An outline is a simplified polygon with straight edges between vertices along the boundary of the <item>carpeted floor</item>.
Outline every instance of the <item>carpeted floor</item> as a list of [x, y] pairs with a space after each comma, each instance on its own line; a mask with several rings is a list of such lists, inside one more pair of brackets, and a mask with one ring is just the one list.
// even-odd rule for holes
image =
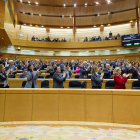
[[140, 140], [140, 129], [138, 128], [127, 128], [106, 126], [82, 125], [70, 125], [64, 124], [60, 125], [54, 124], [42, 125], [44, 124], [38, 125], [40, 124], [30, 125], [11, 124], [13, 125], [8, 124], [10, 125], [1, 125], [0, 128], [0, 140]]

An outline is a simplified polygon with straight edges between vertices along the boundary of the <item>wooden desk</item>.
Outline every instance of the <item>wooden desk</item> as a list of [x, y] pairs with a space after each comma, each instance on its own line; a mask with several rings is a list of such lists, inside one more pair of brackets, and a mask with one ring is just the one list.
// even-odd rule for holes
[[[22, 86], [22, 82], [26, 80], [27, 79], [19, 78], [9, 78], [10, 89], [11, 88], [21, 88]], [[73, 80], [79, 80], [80, 82], [85, 81], [87, 82], [87, 89], [92, 89], [91, 82], [91, 80], [89, 79], [66, 79], [66, 81], [64, 83], [64, 88], [69, 88], [69, 82]], [[132, 89], [132, 83], [133, 81], [137, 81], [137, 79], [129, 79], [126, 84], [126, 89]], [[46, 79], [38, 79], [37, 78], [37, 83], [40, 89], [41, 87], [41, 82], [44, 80]], [[49, 82], [49, 87], [52, 88], [53, 88], [53, 79], [47, 79], [46, 80], [50, 81]], [[106, 81], [110, 80], [114, 80], [112, 79], [105, 79], [104, 81], [103, 79], [102, 88], [103, 89], [105, 89], [105, 85]]]
[[131, 124], [135, 124], [140, 125], [140, 103], [139, 105], [140, 99], [140, 91], [136, 90], [106, 90], [98, 89], [100, 90], [88, 89], [49, 89], [22, 89], [17, 88], [13, 89], [0, 89], [0, 122], [13, 121], [84, 121], [101, 122], [120, 123]]

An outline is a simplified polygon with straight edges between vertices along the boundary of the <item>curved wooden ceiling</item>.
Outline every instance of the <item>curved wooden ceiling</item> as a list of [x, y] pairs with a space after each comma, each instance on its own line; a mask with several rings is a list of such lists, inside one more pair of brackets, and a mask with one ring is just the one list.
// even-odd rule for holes
[[[74, 24], [78, 27], [79, 26], [84, 26], [86, 27], [87, 25], [91, 26], [95, 25], [111, 23], [111, 24], [116, 23], [127, 22], [131, 20], [131, 19], [135, 20], [136, 18], [136, 9], [135, 11], [136, 6], [136, 2], [137, 0], [109, 0], [112, 2], [109, 4], [107, 4], [107, 0], [27, 0], [22, 0], [22, 2], [19, 1], [21, 0], [17, 0], [16, 3], [18, 19], [18, 21], [22, 21], [20, 22], [30, 24], [36, 25], [36, 24], [40, 25], [44, 25], [50, 27], [71, 26], [73, 26], [73, 18], [69, 18], [73, 16], [75, 16], [76, 24]], [[74, 8], [72, 4], [76, 3], [77, 7]], [[95, 5], [95, 2], [99, 1], [99, 5]], [[88, 7], [85, 7], [85, 3], [87, 3]], [[65, 18], [60, 18], [63, 14]], [[138, 0], [138, 4], [140, 5], [140, 0]], [[38, 5], [34, 4], [38, 1]], [[64, 8], [63, 4], [67, 5]], [[99, 15], [101, 16], [95, 16], [95, 14]], [[28, 4], [28, 1], [30, 1], [30, 4]], [[109, 13], [113, 12], [113, 14]], [[30, 15], [27, 14], [30, 13]]]

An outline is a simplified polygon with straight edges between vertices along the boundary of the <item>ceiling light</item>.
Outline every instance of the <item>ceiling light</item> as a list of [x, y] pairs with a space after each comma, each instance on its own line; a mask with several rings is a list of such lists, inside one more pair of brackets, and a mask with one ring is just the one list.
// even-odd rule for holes
[[33, 13], [30, 14], [33, 15]]
[[2, 39], [3, 39], [3, 38], [2, 37]]
[[37, 24], [36, 27], [38, 26]]
[[30, 4], [30, 1], [27, 2]]
[[110, 0], [108, 0], [107, 3], [110, 4]]
[[40, 27], [45, 27], [43, 25]]
[[111, 24], [108, 24], [109, 27]]
[[103, 27], [105, 25], [100, 25]]
[[97, 27], [95, 25], [92, 27]]
[[99, 3], [99, 2], [95, 2], [97, 6]]
[[63, 4], [64, 7], [67, 5]]
[[74, 4], [74, 7], [76, 7], [76, 4]]
[[97, 15], [100, 16], [100, 14]]
[[108, 12], [108, 16], [110, 13], [111, 12]]
[[22, 2], [22, 0], [19, 1]]
[[32, 26], [32, 24], [29, 25]]
[[64, 28], [62, 26], [59, 28]]
[[129, 22], [134, 22], [132, 20]]
[[85, 3], [85, 6], [87, 6], [87, 3]]
[[25, 14], [25, 12], [22, 13]]
[[38, 15], [41, 16], [41, 14]]
[[71, 14], [70, 17], [71, 18], [72, 18]]
[[36, 5], [38, 5], [38, 2], [36, 2]]
[[26, 24], [27, 23], [23, 24], [26, 25]]
[[66, 28], [71, 28], [69, 26]]

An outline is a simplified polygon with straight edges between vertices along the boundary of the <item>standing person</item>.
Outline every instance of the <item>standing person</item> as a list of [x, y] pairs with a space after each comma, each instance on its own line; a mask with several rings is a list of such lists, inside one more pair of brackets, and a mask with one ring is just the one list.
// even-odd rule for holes
[[5, 69], [5, 68], [3, 64], [0, 64], [0, 88], [9, 88], [8, 76], [11, 70], [9, 68], [9, 71], [8, 69], [6, 74]]
[[76, 67], [76, 74], [79, 74], [80, 73], [80, 69], [81, 65], [79, 62], [78, 67]]
[[84, 65], [80, 67], [80, 74], [79, 78], [81, 78], [88, 77], [88, 73], [90, 73], [90, 65], [88, 66], [86, 61], [84, 61], [83, 64]]
[[72, 77], [72, 72], [69, 66], [70, 65], [66, 65], [65, 70], [66, 74], [66, 78], [69, 79], [73, 78]]
[[102, 84], [103, 80], [104, 73], [102, 73], [100, 77], [99, 73], [98, 75], [99, 69], [97, 66], [93, 66], [91, 72], [92, 73], [91, 80], [92, 84], [91, 84], [93, 89], [101, 89]]
[[62, 77], [60, 67], [55, 66], [57, 67], [54, 68], [55, 72], [53, 75], [53, 88], [64, 88], [64, 83], [63, 83], [66, 79], [66, 72], [62, 74], [64, 75]]
[[110, 64], [106, 64], [106, 68], [103, 70], [104, 74], [104, 79], [112, 79], [113, 68], [112, 66], [110, 70], [109, 67], [110, 69]]
[[121, 72], [122, 72], [120, 67], [116, 67], [113, 72], [114, 76], [115, 88], [113, 89], [125, 89], [125, 84], [127, 81], [128, 76], [129, 78], [129, 73], [128, 75], [124, 74], [123, 75], [122, 77]]
[[26, 70], [25, 74], [27, 78], [27, 82], [25, 86], [25, 88], [38, 88], [38, 86], [36, 80], [38, 78], [38, 74], [39, 70], [35, 71], [33, 70], [34, 68], [33, 64], [29, 64], [28, 67], [27, 72]]
[[51, 68], [49, 69], [50, 77], [51, 78], [53, 78], [53, 75], [55, 72], [54, 68], [56, 67], [56, 64], [53, 63]]
[[132, 74], [132, 78], [130, 79], [138, 79], [138, 74], [139, 68], [138, 69], [139, 65], [139, 64], [140, 63], [136, 62], [134, 63], [134, 67], [132, 67], [130, 71]]

